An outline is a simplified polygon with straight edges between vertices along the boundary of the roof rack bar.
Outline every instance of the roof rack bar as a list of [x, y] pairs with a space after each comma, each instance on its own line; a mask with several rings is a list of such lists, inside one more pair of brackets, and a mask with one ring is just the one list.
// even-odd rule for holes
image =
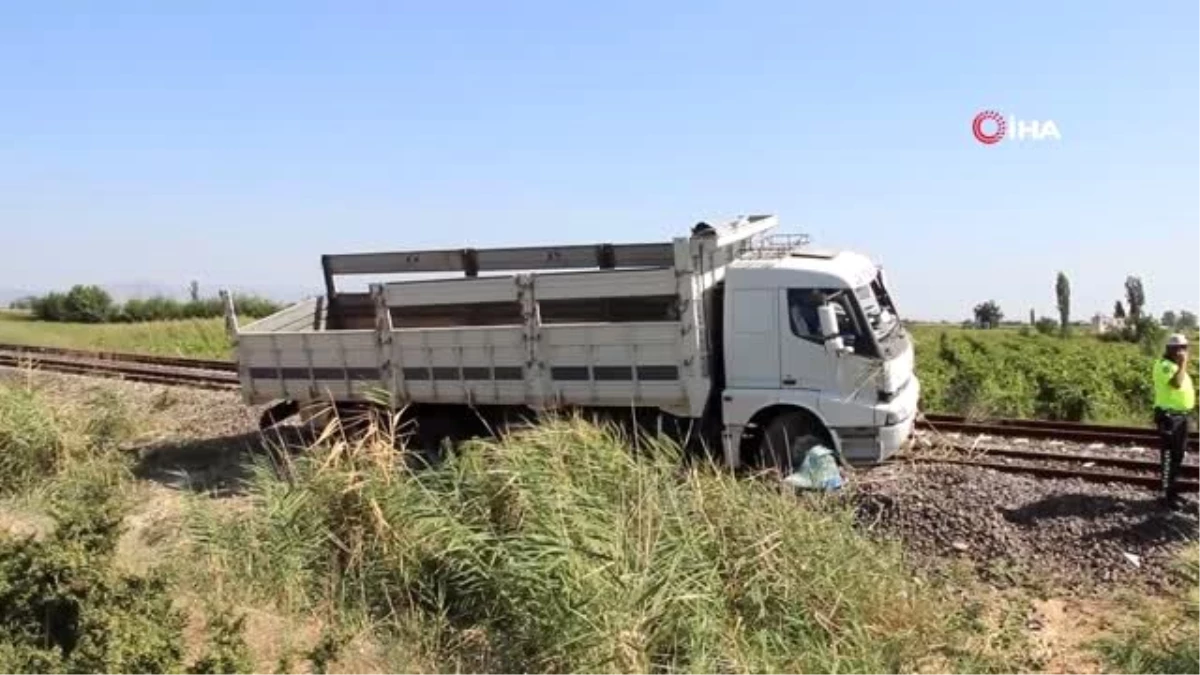
[[673, 262], [673, 250], [671, 242], [633, 244], [606, 244], [485, 249], [459, 249], [323, 255], [323, 267], [327, 278], [336, 275], [378, 274], [461, 271], [468, 273], [483, 271], [505, 271], [549, 269], [671, 266]]
[[[583, 245], [547, 246], [483, 249], [452, 249], [322, 255], [322, 267], [327, 294], [331, 307], [336, 299], [335, 277], [341, 275], [422, 273], [435, 272], [462, 272], [469, 277], [475, 277], [482, 271], [514, 271], [587, 268], [610, 269], [633, 267], [669, 267], [677, 264], [675, 250], [677, 239], [670, 242], [621, 244], [604, 243]], [[745, 215], [727, 223], [715, 226], [702, 222], [693, 227], [690, 239], [694, 242], [700, 240], [703, 248], [722, 252], [720, 256], [727, 261], [736, 258], [740, 251], [748, 247], [751, 239], [776, 227], [779, 219], [772, 215]]]

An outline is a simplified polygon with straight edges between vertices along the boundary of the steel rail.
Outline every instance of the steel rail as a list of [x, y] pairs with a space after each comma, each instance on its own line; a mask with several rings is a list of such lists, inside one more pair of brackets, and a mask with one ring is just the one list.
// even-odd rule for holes
[[[1038, 439], [1048, 439], [1088, 443], [1102, 443], [1112, 445], [1132, 444], [1155, 447], [1161, 442], [1157, 430], [1147, 427], [1127, 427], [1103, 425], [1078, 425], [1068, 422], [1053, 422], [1042, 420], [1021, 420], [1013, 419], [982, 421], [970, 421], [952, 416], [926, 415], [917, 422], [917, 427], [942, 432], [952, 432]], [[1188, 450], [1195, 451], [1200, 447], [1200, 440], [1196, 433], [1190, 433], [1188, 441]]]
[[41, 357], [23, 357], [0, 353], [0, 366], [18, 369], [26, 368], [70, 374], [116, 378], [138, 382], [228, 390], [236, 389], [239, 385], [237, 378], [227, 374], [162, 368], [158, 369], [120, 363], [111, 363]]
[[[1045, 478], [1076, 479], [1099, 483], [1124, 483], [1157, 490], [1161, 485], [1161, 478], [1152, 474], [1114, 473], [1050, 466], [1012, 463], [948, 457], [931, 457], [901, 457], [894, 461], [928, 464], [932, 463], [949, 464], [991, 469], [1009, 473], [1027, 474]], [[1184, 479], [1177, 482], [1181, 492], [1200, 492], [1200, 481]]]
[[[1082, 465], [1086, 469], [1091, 466], [1124, 469], [1153, 473], [1161, 470], [1159, 461], [1096, 454], [1092, 453], [1081, 454], [1054, 452], [1044, 452], [1035, 450], [1002, 448], [976, 448], [960, 447], [955, 449], [965, 452], [972, 452], [980, 456], [1009, 458], [1014, 459], [1060, 463], [1073, 463]], [[1180, 466], [1180, 476], [1187, 478], [1200, 478], [1200, 465], [1186, 463]]]
[[237, 366], [234, 361], [171, 356], [152, 355], [115, 351], [98, 351], [64, 348], [0, 343], [0, 352], [8, 352], [14, 354], [84, 359], [96, 361], [107, 361], [122, 362], [213, 371], [236, 372]]
[[1087, 431], [1095, 431], [1101, 433], [1119, 431], [1138, 432], [1154, 432], [1154, 428], [1150, 426], [1127, 426], [1058, 420], [1025, 419], [1013, 418], [994, 418], [974, 417], [937, 413], [927, 413], [922, 416], [931, 423], [971, 423], [988, 424], [998, 426], [1010, 426]]

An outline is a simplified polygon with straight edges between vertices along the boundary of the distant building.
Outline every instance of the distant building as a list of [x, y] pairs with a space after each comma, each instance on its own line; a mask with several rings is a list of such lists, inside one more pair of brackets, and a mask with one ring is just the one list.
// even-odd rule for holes
[[1125, 319], [1104, 315], [1097, 313], [1092, 317], [1092, 325], [1093, 331], [1097, 334], [1104, 334], [1109, 332], [1122, 330], [1125, 326]]

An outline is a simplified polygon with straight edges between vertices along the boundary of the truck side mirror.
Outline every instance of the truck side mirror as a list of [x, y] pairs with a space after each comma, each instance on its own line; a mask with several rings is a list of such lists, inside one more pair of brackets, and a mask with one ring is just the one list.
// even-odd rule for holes
[[839, 335], [838, 325], [836, 312], [832, 304], [824, 303], [817, 307], [818, 318], [821, 331], [822, 339], [826, 341]]
[[844, 342], [839, 333], [837, 317], [836, 311], [833, 305], [829, 303], [824, 303], [817, 307], [818, 317], [823, 341], [828, 348], [836, 352], [840, 352], [844, 350]]

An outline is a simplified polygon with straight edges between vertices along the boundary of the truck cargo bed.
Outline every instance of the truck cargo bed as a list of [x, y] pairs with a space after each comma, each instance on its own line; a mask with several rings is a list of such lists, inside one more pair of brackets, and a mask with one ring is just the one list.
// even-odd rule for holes
[[[413, 403], [528, 406], [537, 409], [563, 406], [652, 407], [683, 416], [700, 417], [710, 393], [709, 346], [702, 307], [737, 251], [727, 249], [774, 224], [752, 217], [726, 232], [740, 228], [726, 243], [715, 235], [699, 242], [695, 236], [664, 243], [513, 249], [408, 252], [324, 256], [328, 295], [302, 302], [239, 329], [232, 308], [230, 314], [243, 390], [248, 401], [265, 402], [280, 399], [353, 401], [382, 396], [397, 406]], [[369, 293], [337, 293], [333, 281], [334, 275], [447, 272], [464, 271], [466, 276], [371, 284]], [[499, 274], [495, 272], [530, 268], [554, 271]]]
[[383, 390], [395, 402], [552, 406], [565, 405], [638, 405], [690, 412], [689, 382], [700, 375], [698, 331], [686, 329], [681, 320], [674, 271], [668, 268], [611, 273], [572, 273], [394, 283], [374, 287], [370, 327], [332, 330], [321, 299], [305, 301], [243, 328], [237, 332], [237, 354], [243, 383], [251, 402], [328, 397], [338, 400], [361, 399], [373, 390]]

